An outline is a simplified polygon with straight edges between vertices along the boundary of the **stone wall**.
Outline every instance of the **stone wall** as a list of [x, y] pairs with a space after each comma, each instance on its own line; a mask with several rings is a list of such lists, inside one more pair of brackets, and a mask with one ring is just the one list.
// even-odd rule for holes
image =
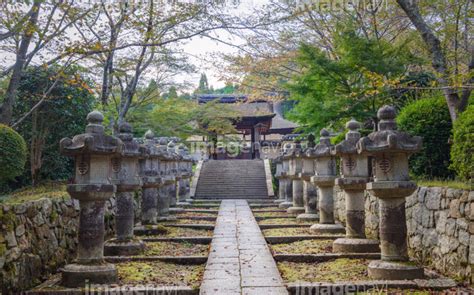
[[[473, 283], [474, 267], [474, 191], [437, 187], [421, 187], [413, 194], [407, 198], [406, 203], [407, 227], [408, 231], [410, 256], [427, 266], [431, 267], [444, 274], [459, 280]], [[374, 197], [367, 194], [365, 207], [366, 211], [366, 233], [368, 237], [378, 238], [378, 200]], [[341, 222], [345, 222], [345, 215], [344, 194], [336, 188], [336, 215]]]
[[[31, 287], [40, 282], [50, 274], [55, 272], [66, 263], [74, 259], [77, 242], [77, 230], [79, 219], [79, 202], [68, 198], [45, 198], [38, 200], [12, 205], [0, 205], [0, 284], [2, 291], [6, 294]], [[105, 217], [107, 236], [113, 235], [114, 231], [115, 199], [107, 200]]]

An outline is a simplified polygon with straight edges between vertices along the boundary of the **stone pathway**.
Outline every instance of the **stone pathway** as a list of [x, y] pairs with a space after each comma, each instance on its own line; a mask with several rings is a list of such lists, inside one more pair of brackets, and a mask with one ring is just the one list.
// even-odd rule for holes
[[275, 262], [265, 240], [246, 200], [222, 200], [216, 224], [210, 252], [201, 287], [200, 294], [224, 294], [228, 295], [239, 294], [256, 294], [260, 295], [269, 294], [276, 295], [288, 293], [283, 283]]

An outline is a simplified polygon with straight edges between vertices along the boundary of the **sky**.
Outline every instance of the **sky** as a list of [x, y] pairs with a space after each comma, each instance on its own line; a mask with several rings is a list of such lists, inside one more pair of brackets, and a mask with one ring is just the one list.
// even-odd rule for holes
[[[182, 45], [183, 50], [189, 57], [191, 62], [196, 66], [197, 72], [191, 75], [187, 74], [179, 75], [175, 77], [175, 81], [181, 84], [181, 83], [188, 82], [197, 87], [201, 73], [205, 72], [207, 76], [209, 84], [215, 88], [224, 87], [226, 82], [219, 80], [219, 73], [222, 69], [222, 67], [217, 68], [207, 60], [212, 54], [218, 52], [227, 54], [237, 52], [237, 48], [210, 39], [197, 36]], [[267, 4], [270, 0], [240, 0], [240, 4], [236, 7], [232, 5], [228, 6], [229, 12], [238, 16], [250, 13], [255, 8]], [[235, 36], [230, 35], [229, 33], [223, 30], [219, 30], [214, 33], [218, 34], [221, 39], [228, 41], [233, 44], [242, 44], [243, 40]]]

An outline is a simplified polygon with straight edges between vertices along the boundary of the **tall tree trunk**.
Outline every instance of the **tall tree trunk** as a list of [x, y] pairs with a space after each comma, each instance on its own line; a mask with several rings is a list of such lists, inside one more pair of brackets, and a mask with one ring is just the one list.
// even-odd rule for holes
[[31, 11], [32, 12], [28, 22], [24, 29], [24, 33], [16, 56], [16, 60], [5, 96], [4, 101], [0, 107], [0, 123], [8, 125], [11, 123], [16, 96], [24, 68], [23, 68], [27, 58], [28, 47], [34, 34], [36, 25], [38, 20], [39, 12], [42, 1], [36, 0], [33, 4]]
[[448, 107], [451, 119], [454, 122], [457, 118], [459, 113], [463, 111], [466, 108], [468, 96], [464, 95], [460, 97], [457, 91], [449, 86], [449, 70], [448, 72], [446, 57], [442, 49], [440, 40], [435, 35], [431, 29], [424, 20], [420, 13], [417, 1], [409, 0], [397, 0], [397, 2], [420, 34], [432, 56], [432, 66], [439, 74], [438, 82], [443, 87], [443, 91]]

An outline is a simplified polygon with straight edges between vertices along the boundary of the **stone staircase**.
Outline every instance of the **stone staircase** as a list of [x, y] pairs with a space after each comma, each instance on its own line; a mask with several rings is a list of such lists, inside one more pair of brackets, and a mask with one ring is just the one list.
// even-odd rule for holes
[[203, 163], [196, 188], [195, 199], [245, 199], [249, 200], [256, 199], [269, 199], [268, 195], [264, 164], [264, 160], [210, 160]]

